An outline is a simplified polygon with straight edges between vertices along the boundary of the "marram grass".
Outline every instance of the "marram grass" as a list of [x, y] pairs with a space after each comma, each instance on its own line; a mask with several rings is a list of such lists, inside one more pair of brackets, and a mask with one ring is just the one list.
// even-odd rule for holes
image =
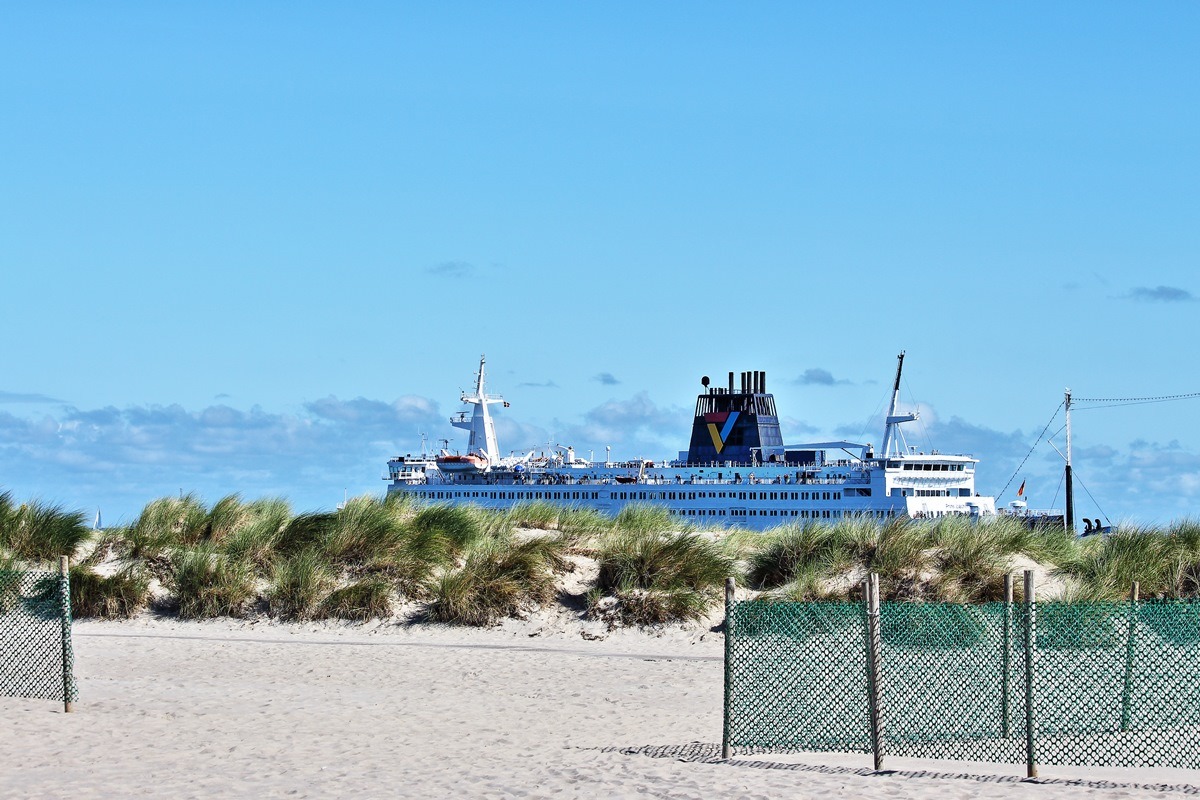
[[149, 601], [149, 580], [137, 567], [127, 568], [108, 576], [102, 576], [87, 565], [71, 566], [69, 577], [72, 615], [76, 618], [96, 617], [101, 618], [130, 618], [145, 608]]
[[556, 574], [567, 568], [561, 539], [554, 537], [539, 537], [525, 540], [501, 539], [489, 540], [476, 545], [467, 553], [461, 566], [444, 572], [432, 587], [427, 612], [430, 619], [437, 622], [478, 626], [492, 625], [504, 617], [516, 616], [550, 602], [556, 596]]
[[[442, 504], [424, 505], [402, 496], [352, 498], [340, 511], [295, 514], [285, 500], [224, 497], [208, 508], [195, 494], [153, 500], [131, 525], [95, 535], [84, 526], [82, 514], [34, 501], [18, 505], [8, 493], [0, 493], [0, 567], [47, 567], [64, 554], [73, 556], [73, 601], [80, 616], [127, 616], [146, 606], [153, 577], [163, 581], [160, 607], [188, 618], [243, 615], [255, 609], [290, 619], [370, 619], [394, 615], [396, 597], [419, 602], [429, 618], [453, 624], [486, 625], [557, 602], [567, 555], [594, 559], [598, 575], [588, 591], [588, 614], [616, 625], [643, 625], [704, 618], [720, 603], [723, 580], [732, 575], [764, 597], [791, 600], [848, 599], [868, 570], [879, 572], [886, 599], [978, 603], [999, 598], [1005, 574], [1036, 562], [1062, 583], [1065, 598], [1123, 600], [1136, 580], [1144, 597], [1200, 598], [1200, 523], [1185, 519], [1164, 527], [1119, 526], [1113, 535], [1080, 540], [1059, 528], [1030, 528], [1006, 518], [973, 523], [953, 517], [921, 521], [851, 517], [828, 524], [791, 524], [766, 532], [726, 530], [699, 533], [658, 506], [630, 506], [614, 519], [585, 508], [540, 503], [522, 504], [506, 512]], [[104, 578], [95, 568], [119, 557], [117, 573]], [[546, 531], [533, 539], [512, 534], [517, 529]]]
[[17, 558], [27, 562], [44, 564], [56, 563], [60, 556], [72, 557], [82, 544], [88, 540], [92, 533], [85, 524], [83, 512], [66, 510], [60, 506], [34, 500], [14, 506], [9, 493], [0, 493], [0, 547], [9, 551]]
[[268, 606], [270, 613], [283, 619], [300, 620], [313, 616], [322, 598], [334, 587], [334, 577], [321, 556], [316, 551], [308, 550], [277, 561], [274, 566], [271, 585], [267, 595]]
[[249, 603], [255, 596], [253, 571], [246, 562], [231, 559], [209, 545], [202, 545], [192, 549], [176, 551], [171, 557], [172, 571], [168, 580], [179, 616], [186, 619], [197, 619], [224, 616], [240, 617], [244, 614]]

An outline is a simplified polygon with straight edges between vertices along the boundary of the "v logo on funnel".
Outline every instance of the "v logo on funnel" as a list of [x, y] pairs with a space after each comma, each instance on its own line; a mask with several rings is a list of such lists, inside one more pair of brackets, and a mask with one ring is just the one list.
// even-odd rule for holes
[[[730, 434], [741, 412], [719, 412], [705, 415], [705, 420], [717, 454], [721, 453]], [[722, 425], [718, 429], [718, 424]]]

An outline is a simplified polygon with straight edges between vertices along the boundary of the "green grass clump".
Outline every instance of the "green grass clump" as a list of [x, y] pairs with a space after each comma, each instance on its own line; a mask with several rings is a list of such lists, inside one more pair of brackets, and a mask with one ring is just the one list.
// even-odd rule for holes
[[213, 505], [209, 511], [203, 524], [202, 536], [206, 541], [221, 542], [237, 531], [249, 524], [256, 515], [252, 504], [243, 502], [238, 494], [232, 494], [223, 498]]
[[[597, 554], [599, 573], [589, 604], [589, 615], [625, 624], [646, 625], [701, 618], [717, 602], [726, 577], [734, 575], [734, 562], [717, 543], [690, 532], [675, 533], [655, 532], [647, 533], [619, 530], [602, 541]], [[611, 596], [615, 602], [606, 602], [605, 596]]]
[[330, 536], [337, 517], [334, 512], [305, 512], [291, 518], [281, 532], [275, 544], [276, 553], [284, 557], [307, 551], [323, 550]]
[[514, 616], [550, 601], [555, 597], [556, 572], [567, 569], [561, 538], [539, 537], [518, 542], [512, 539], [488, 540], [471, 547], [461, 567], [444, 572], [433, 585], [427, 611], [430, 619], [438, 622], [479, 626], [493, 625], [503, 617]]
[[314, 615], [317, 619], [325, 619], [329, 618], [362, 621], [377, 618], [385, 618], [391, 616], [392, 612], [391, 588], [387, 582], [376, 578], [368, 578], [350, 584], [331, 593], [320, 603]]
[[574, 549], [588, 548], [596, 538], [613, 529], [614, 522], [612, 518], [595, 509], [574, 506], [560, 508], [557, 526], [558, 531], [568, 547]]
[[960, 517], [944, 517], [933, 523], [929, 531], [929, 538], [934, 550], [932, 558], [933, 586], [937, 599], [950, 602], [967, 603], [981, 603], [1002, 600], [1004, 596], [1004, 577], [1011, 570], [1013, 553], [1011, 532], [1003, 527], [976, 523]]
[[1167, 532], [1171, 542], [1168, 569], [1168, 580], [1171, 587], [1170, 596], [1179, 598], [1200, 596], [1200, 522], [1190, 519], [1184, 519], [1171, 524]]
[[283, 619], [305, 619], [313, 616], [320, 601], [333, 585], [334, 577], [319, 553], [309, 550], [278, 561], [274, 566], [271, 585], [267, 595], [269, 612]]
[[179, 615], [187, 620], [225, 616], [242, 616], [249, 602], [255, 597], [254, 576], [249, 562], [230, 559], [210, 545], [202, 545], [193, 549], [174, 552], [171, 558], [172, 569], [168, 579], [168, 586], [174, 593]]
[[71, 566], [69, 579], [72, 615], [76, 618], [92, 617], [113, 619], [118, 618], [130, 618], [147, 606], [149, 600], [149, 581], [141, 571], [135, 568], [128, 568], [108, 576], [102, 576], [88, 566]]
[[208, 512], [198, 496], [192, 493], [179, 497], [166, 497], [155, 500], [146, 505], [130, 531], [130, 535], [150, 543], [161, 543], [160, 548], [195, 545], [206, 539], [208, 531]]
[[649, 504], [631, 504], [626, 506], [620, 511], [615, 520], [613, 526], [615, 530], [636, 535], [650, 535], [663, 533], [684, 527], [684, 523], [670, 515], [668, 509], [662, 506]]
[[529, 501], [515, 504], [507, 513], [508, 522], [514, 527], [547, 530], [556, 530], [559, 523], [561, 508], [545, 501]]
[[794, 581], [802, 575], [813, 577], [821, 575], [832, 577], [848, 569], [851, 564], [851, 553], [845, 543], [846, 537], [837, 535], [834, 528], [813, 521], [782, 526], [760, 537], [759, 548], [749, 553], [746, 576], [749, 586], [760, 589], [779, 588]]
[[766, 599], [777, 602], [844, 601], [848, 599], [847, 587], [839, 587], [831, 581], [831, 575], [820, 565], [809, 565], [797, 569], [788, 582], [779, 586], [765, 595]]
[[927, 523], [913, 522], [903, 517], [886, 520], [881, 526], [878, 522], [865, 519], [852, 519], [835, 525], [835, 536], [840, 533], [865, 570], [877, 573], [880, 577], [880, 590], [884, 599], [891, 600], [919, 599], [922, 595], [922, 579], [930, 571], [931, 545], [931, 529]]
[[275, 557], [275, 551], [281, 537], [291, 518], [291, 509], [286, 500], [275, 498], [251, 502], [244, 507], [247, 513], [239, 516], [239, 525], [220, 538], [219, 545], [222, 552], [231, 559], [248, 563], [259, 574], [267, 574]]
[[398, 508], [374, 497], [360, 496], [351, 499], [335, 514], [326, 531], [321, 547], [324, 555], [331, 563], [340, 565], [360, 564], [386, 557], [397, 548], [401, 546], [406, 534], [405, 521]]
[[38, 563], [56, 562], [60, 556], [73, 556], [78, 548], [93, 534], [85, 523], [85, 514], [79, 511], [70, 512], [57, 505], [32, 501], [14, 507], [10, 494], [0, 492], [0, 546], [9, 551], [17, 558], [27, 562]]
[[478, 543], [489, 541], [494, 538], [487, 530], [498, 530], [500, 538], [506, 538], [503, 524], [489, 523], [484, 519], [486, 514], [475, 508], [439, 504], [424, 507], [399, 527], [397, 541], [385, 554], [378, 557], [367, 566], [367, 571], [392, 582], [403, 595], [417, 600], [429, 597], [438, 574], [454, 565], [467, 550]]
[[1177, 596], [1180, 588], [1180, 573], [1179, 569], [1180, 539], [1161, 533], [1158, 529], [1130, 526], [1120, 527], [1108, 536], [1085, 539], [1079, 545], [1076, 556], [1059, 565], [1059, 571], [1075, 580], [1097, 599], [1118, 600], [1128, 597], [1133, 582], [1138, 580], [1143, 596], [1159, 595]]

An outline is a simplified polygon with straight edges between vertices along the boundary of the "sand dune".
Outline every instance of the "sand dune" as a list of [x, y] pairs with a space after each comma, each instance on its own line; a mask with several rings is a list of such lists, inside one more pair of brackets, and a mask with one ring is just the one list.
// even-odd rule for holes
[[66, 715], [53, 702], [0, 698], [5, 724], [0, 727], [0, 797], [549, 797], [778, 798], [853, 794], [863, 798], [1014, 797], [1150, 797], [1199, 792], [1200, 774], [1159, 770], [1078, 770], [1043, 768], [1048, 784], [1019, 783], [1020, 767], [893, 760], [894, 774], [869, 774], [867, 756], [827, 754], [738, 756], [731, 764], [715, 760], [721, 727], [722, 640], [702, 628], [657, 635], [621, 630], [598, 642], [516, 621], [490, 631], [396, 626], [281, 625], [232, 621], [185, 623], [148, 616], [131, 622], [79, 622], [75, 629], [81, 698], [77, 713]]

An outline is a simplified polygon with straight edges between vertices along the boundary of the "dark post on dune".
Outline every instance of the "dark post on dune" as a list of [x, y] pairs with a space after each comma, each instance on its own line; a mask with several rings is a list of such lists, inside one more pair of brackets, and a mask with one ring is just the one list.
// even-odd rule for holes
[[877, 573], [870, 573], [864, 583], [867, 610], [866, 623], [866, 653], [868, 698], [874, 770], [878, 771], [882, 769], [884, 752], [883, 743], [880, 674], [881, 670], [880, 659], [881, 652], [879, 578]]
[[727, 577], [725, 583], [725, 632], [724, 685], [724, 721], [722, 743], [722, 758], [727, 759], [731, 757], [730, 731], [731, 725], [730, 690], [730, 660], [732, 652], [732, 614], [734, 599], [735, 581], [733, 577]]
[[62, 660], [64, 712], [69, 713], [73, 711], [73, 704], [71, 699], [72, 677], [72, 659], [70, 651], [70, 628], [71, 624], [69, 578], [69, 556], [61, 556], [60, 561], [60, 590], [62, 594], [61, 601], [62, 609], [60, 613], [62, 622], [61, 651]]
[[1035, 750], [1034, 691], [1034, 649], [1036, 645], [1036, 607], [1033, 570], [1024, 570], [1025, 637], [1025, 696], [1026, 706], [1025, 721], [1026, 725], [1027, 771], [1027, 778], [1036, 778], [1038, 773]]

